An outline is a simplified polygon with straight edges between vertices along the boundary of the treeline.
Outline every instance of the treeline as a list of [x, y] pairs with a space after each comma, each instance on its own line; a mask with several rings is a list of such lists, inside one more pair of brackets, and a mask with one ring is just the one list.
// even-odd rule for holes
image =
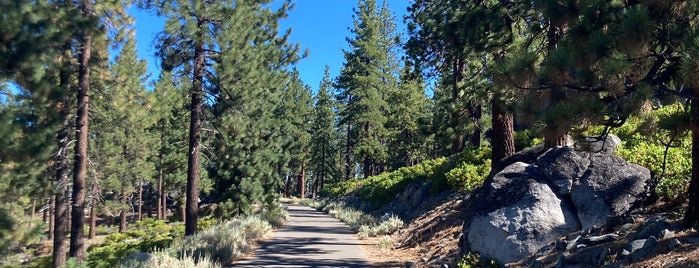
[[[694, 1], [414, 1], [408, 8], [406, 37], [397, 32], [398, 21], [385, 2], [359, 0], [353, 16], [354, 23], [340, 74], [332, 78], [327, 67], [317, 93], [303, 83], [293, 65], [306, 55], [299, 45], [288, 42], [289, 32], [279, 32], [279, 22], [293, 6], [289, 1], [275, 6], [271, 0], [220, 1], [89, 1], [20, 0], [0, 3], [4, 13], [0, 18], [0, 117], [4, 124], [0, 131], [1, 242], [37, 213], [43, 213], [49, 239], [53, 239], [54, 267], [63, 266], [67, 256], [84, 259], [84, 225], [91, 226], [88, 235], [93, 236], [97, 217], [119, 219], [122, 232], [130, 215], [163, 218], [172, 199], [177, 205], [178, 220], [184, 221], [187, 236], [196, 232], [200, 203], [217, 203], [214, 213], [222, 219], [248, 213], [257, 204], [273, 202], [279, 195], [313, 197], [328, 183], [367, 177], [490, 144], [492, 165], [515, 152], [515, 129], [543, 137], [545, 148], [566, 144], [568, 138], [596, 127], [604, 133], [623, 124], [630, 116], [663, 106], [679, 105], [661, 127], [681, 136], [691, 130], [693, 144], [699, 144], [697, 128], [699, 60], [699, 4]], [[153, 43], [163, 71], [153, 85], [147, 85], [145, 62], [137, 56], [132, 19], [125, 10], [133, 4], [168, 19]], [[699, 146], [693, 146], [693, 168], [686, 221], [689, 226], [699, 222]], [[18, 244], [6, 243], [2, 251], [15, 251]], [[44, 224], [29, 223], [43, 233]]]

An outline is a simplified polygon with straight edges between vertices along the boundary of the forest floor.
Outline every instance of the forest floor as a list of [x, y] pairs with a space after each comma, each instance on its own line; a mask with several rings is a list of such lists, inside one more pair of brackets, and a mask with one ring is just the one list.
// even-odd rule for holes
[[[461, 236], [464, 214], [462, 198], [458, 195], [440, 195], [427, 201], [418, 210], [416, 218], [406, 224], [402, 230], [390, 236], [369, 238], [363, 249], [370, 260], [376, 267], [405, 267], [406, 262], [414, 262], [417, 267], [439, 267], [444, 263], [454, 268], [459, 259], [459, 241]], [[670, 252], [668, 245], [673, 237], [681, 240], [699, 237], [696, 229], [689, 230], [680, 230], [670, 237], [660, 240], [654, 251], [640, 261], [631, 263], [622, 267], [699, 267], [699, 244], [684, 244], [678, 249]], [[679, 224], [684, 207], [676, 204], [659, 204], [636, 216], [637, 222], [632, 230], [627, 231], [629, 235], [616, 241], [594, 246], [601, 248], [610, 248], [613, 252], [622, 248], [628, 241], [628, 237], [643, 227], [643, 223], [648, 219], [660, 216], [667, 218], [670, 223]], [[544, 267], [555, 267], [557, 256], [553, 255], [538, 258], [545, 259]], [[615, 255], [610, 254], [605, 264], [612, 263]], [[577, 254], [584, 254], [584, 250], [566, 256], [572, 259]], [[520, 264], [507, 267], [528, 267], [529, 265]]]

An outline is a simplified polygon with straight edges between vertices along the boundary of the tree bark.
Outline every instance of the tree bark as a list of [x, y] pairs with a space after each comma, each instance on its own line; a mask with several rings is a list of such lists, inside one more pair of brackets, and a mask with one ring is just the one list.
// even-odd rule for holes
[[47, 222], [48, 220], [48, 230], [47, 239], [49, 240], [53, 240], [54, 236], [54, 213], [53, 213], [55, 206], [55, 201], [54, 197], [51, 197], [50, 200], [49, 204], [50, 204], [49, 208], [45, 210], [45, 214], [47, 214], [46, 219]]
[[90, 239], [94, 239], [96, 235], [96, 222], [97, 220], [95, 207], [95, 203], [93, 202], [90, 207], [90, 224], [88, 238]]
[[503, 104], [498, 100], [498, 96], [495, 96], [492, 102], [492, 125], [493, 133], [491, 141], [492, 141], [492, 150], [491, 167], [495, 167], [500, 160], [504, 158], [513, 155], [515, 152], [514, 137], [514, 118], [512, 113], [503, 107]]
[[[61, 126], [56, 134], [57, 152], [54, 157], [55, 173], [57, 182], [55, 195], [52, 199], [53, 207], [53, 224], [50, 225], [50, 236], [53, 240], [53, 267], [60, 267], [64, 266], [67, 260], [68, 247], [67, 240], [67, 234], [70, 223], [68, 215], [68, 211], [70, 191], [68, 186], [70, 182], [69, 177], [69, 165], [68, 156], [71, 119], [70, 112], [70, 101], [65, 97], [60, 101], [56, 105], [61, 122]], [[70, 89], [70, 59], [73, 56], [64, 55], [62, 60], [65, 66], [61, 69], [59, 77], [60, 83], [59, 87], [68, 96], [72, 93]], [[68, 54], [71, 48], [71, 44], [68, 40], [63, 47], [63, 52]]]
[[[191, 235], [195, 234], [197, 230], [198, 212], [199, 182], [200, 156], [200, 138], [203, 103], [203, 82], [205, 67], [205, 57], [204, 46], [201, 40], [195, 47], [194, 55], [193, 84], [191, 96], [189, 139], [188, 162], [185, 220], [185, 235]], [[201, 30], [205, 22], [201, 17], [198, 21], [198, 26]]]
[[684, 218], [684, 225], [688, 228], [696, 227], [699, 222], [699, 88], [694, 88], [693, 93], [694, 97], [691, 101], [691, 109], [692, 115], [691, 119], [692, 129], [692, 174], [688, 190], [688, 206]]
[[[348, 180], [352, 178], [352, 174], [353, 166], [351, 163], [351, 127], [352, 129], [351, 123], [347, 122], [346, 144], [345, 165], [345, 180]], [[350, 97], [350, 102], [351, 100], [351, 95]]]
[[[76, 137], [75, 160], [74, 169], [71, 213], [71, 227], [70, 248], [69, 255], [77, 260], [81, 264], [84, 257], [84, 228], [85, 188], [87, 173], [88, 131], [89, 105], [90, 73], [91, 41], [91, 35], [88, 29], [84, 29], [82, 35], [81, 46], [79, 56], [78, 85], [77, 103], [78, 107], [76, 119]], [[92, 4], [90, 0], [82, 0], [81, 7], [83, 16], [90, 17], [92, 10]]]
[[301, 199], [305, 198], [305, 165], [306, 165], [305, 161], [302, 161], [301, 167], [301, 171], [299, 175], [298, 185], [298, 189], [300, 196]]
[[[460, 90], [458, 84], [463, 78], [463, 65], [461, 57], [456, 57], [452, 64], [452, 92], [451, 96], [452, 102], [457, 103], [459, 98], [459, 92]], [[452, 141], [452, 153], [458, 153], [462, 151], [464, 147], [464, 133], [454, 133], [454, 137]], [[455, 109], [450, 113], [454, 124], [451, 128], [457, 129], [461, 123], [462, 117], [460, 109]]]
[[[164, 219], [165, 211], [166, 207], [162, 204], [166, 203], [164, 201], [165, 198], [163, 186], [163, 177], [164, 175], [162, 163], [163, 161], [163, 153], [161, 149], [158, 156], [158, 186], [157, 193], [158, 191], [157, 198], [157, 219]], [[161, 148], [164, 143], [164, 125], [161, 128]]]
[[142, 210], [143, 206], [142, 202], [143, 188], [143, 181], [139, 179], [138, 194], [138, 206], [137, 219], [140, 220], [142, 219]]
[[468, 107], [470, 118], [474, 126], [472, 134], [470, 138], [470, 144], [476, 148], [479, 148], [481, 145], [481, 136], [482, 130], [480, 126], [480, 120], [482, 116], [482, 106], [474, 102]]
[[95, 177], [93, 181], [91, 192], [92, 192], [92, 196], [90, 204], [90, 221], [88, 238], [93, 239], [96, 235], [96, 210], [95, 208], [97, 200], [96, 199], [98, 188], [97, 182], [97, 178]]

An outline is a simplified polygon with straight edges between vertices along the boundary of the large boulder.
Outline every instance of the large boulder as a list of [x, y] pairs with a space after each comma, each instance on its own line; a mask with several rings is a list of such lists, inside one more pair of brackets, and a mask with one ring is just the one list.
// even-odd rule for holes
[[470, 228], [467, 236], [472, 249], [497, 259], [501, 262], [508, 263], [523, 258], [561, 236], [580, 229], [576, 216], [569, 205], [557, 197], [557, 193], [545, 182], [541, 181], [536, 167], [521, 162], [517, 162], [500, 172], [489, 180], [483, 190], [478, 192], [474, 199]]
[[462, 246], [467, 250], [479, 252], [502, 263], [510, 263], [528, 256], [562, 236], [585, 229], [607, 226], [613, 223], [612, 219], [623, 217], [647, 198], [650, 191], [651, 174], [647, 169], [637, 165], [628, 163], [616, 156], [610, 154], [613, 150], [607, 147], [610, 143], [605, 142], [599, 147], [592, 146], [594, 150], [583, 150], [573, 147], [559, 147], [548, 150], [530, 163], [515, 162], [487, 178], [483, 186], [475, 191], [468, 203]]
[[571, 198], [574, 205], [577, 209], [579, 218], [583, 229], [589, 229], [606, 226], [613, 223], [617, 219], [623, 217], [634, 208], [638, 208], [651, 194], [651, 174], [647, 168], [627, 162], [617, 156], [602, 154], [590, 154], [590, 166], [586, 172], [576, 180], [571, 191]]

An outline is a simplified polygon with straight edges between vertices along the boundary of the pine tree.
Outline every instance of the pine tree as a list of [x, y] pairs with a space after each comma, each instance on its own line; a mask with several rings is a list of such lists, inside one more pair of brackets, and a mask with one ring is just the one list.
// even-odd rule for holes
[[179, 193], [183, 192], [186, 185], [186, 179], [187, 157], [185, 144], [187, 144], [187, 129], [182, 126], [181, 122], [186, 121], [187, 111], [185, 88], [189, 85], [183, 81], [176, 85], [170, 72], [163, 72], [157, 81], [151, 95], [151, 99], [154, 99], [154, 110], [158, 117], [156, 125], [151, 127], [151, 131], [158, 137], [157, 155], [153, 161], [156, 165], [157, 173], [157, 214], [159, 219], [164, 219], [167, 206], [166, 204], [169, 191]]
[[385, 141], [387, 133], [385, 126], [387, 105], [386, 100], [386, 92], [396, 85], [396, 74], [395, 51], [398, 39], [394, 32], [395, 28], [393, 18], [388, 11], [387, 3], [380, 10], [374, 0], [360, 0], [354, 16], [354, 39], [348, 39], [350, 46], [350, 51], [345, 51], [345, 62], [336, 86], [341, 89], [341, 99], [346, 102], [341, 113], [342, 123], [348, 127], [348, 140], [351, 140], [352, 154], [363, 162], [363, 175], [367, 177], [377, 174], [385, 169], [385, 163], [387, 159], [387, 151]]
[[428, 99], [425, 93], [425, 87], [422, 77], [414, 75], [407, 67], [401, 73], [401, 80], [398, 87], [394, 90], [390, 91], [387, 98], [389, 104], [387, 115], [388, 119], [386, 127], [389, 132], [388, 139], [388, 147], [391, 148], [389, 155], [391, 162], [391, 169], [394, 170], [401, 167], [414, 165], [427, 158], [426, 137], [422, 131], [420, 125], [426, 118], [428, 106]]
[[196, 232], [198, 219], [199, 185], [200, 177], [201, 137], [204, 108], [204, 98], [206, 97], [208, 85], [216, 78], [211, 66], [213, 57], [217, 54], [216, 49], [217, 45], [214, 34], [221, 29], [225, 12], [229, 11], [234, 4], [229, 1], [208, 1], [204, 2], [178, 1], [156, 1], [155, 6], [161, 7], [159, 12], [167, 18], [165, 31], [159, 36], [157, 55], [161, 57], [163, 68], [167, 71], [176, 70], [184, 76], [190, 76], [192, 80], [190, 95], [191, 104], [189, 109], [190, 113], [189, 136], [186, 201], [185, 222], [185, 235], [192, 235]]
[[[96, 138], [98, 144], [99, 156], [101, 164], [99, 169], [105, 180], [101, 185], [102, 190], [118, 193], [121, 225], [120, 231], [125, 231], [126, 223], [126, 211], [131, 209], [131, 205], [125, 201], [132, 199], [133, 194], [141, 194], [144, 183], [144, 179], [152, 177], [154, 173], [154, 167], [150, 161], [150, 151], [154, 146], [154, 139], [147, 129], [156, 122], [150, 115], [151, 104], [145, 89], [146, 62], [137, 58], [135, 41], [132, 36], [126, 42], [111, 67], [111, 76], [104, 89], [98, 97], [94, 109], [99, 121], [94, 128], [100, 127], [92, 132]], [[139, 200], [138, 216], [140, 217], [140, 207], [143, 200]]]
[[337, 141], [338, 134], [334, 126], [336, 115], [334, 109], [334, 103], [330, 94], [332, 87], [330, 76], [329, 67], [326, 65], [323, 78], [320, 84], [318, 92], [315, 97], [314, 115], [311, 127], [311, 154], [312, 172], [314, 176], [313, 189], [313, 197], [316, 197], [319, 190], [323, 188], [324, 184], [336, 173], [335, 169], [337, 165], [335, 155], [339, 148]]
[[[297, 182], [297, 192], [300, 198], [305, 198], [306, 180], [306, 168], [310, 157], [311, 125], [310, 126], [313, 109], [310, 88], [301, 81], [297, 70], [293, 70], [290, 79], [287, 83], [287, 87], [281, 92], [281, 98], [277, 112], [277, 116], [282, 122], [282, 134], [285, 139], [285, 152], [289, 154], [289, 167], [288, 171], [292, 178], [296, 176]], [[291, 181], [287, 181], [286, 193], [290, 192], [289, 186]]]
[[291, 156], [286, 146], [290, 139], [296, 139], [288, 130], [288, 124], [281, 115], [283, 90], [288, 89], [289, 82], [297, 83], [286, 69], [299, 59], [298, 45], [288, 43], [289, 32], [279, 35], [279, 21], [291, 7], [288, 1], [277, 10], [271, 10], [267, 4], [271, 1], [252, 1], [250, 2], [239, 2], [230, 14], [231, 26], [222, 31], [221, 40], [226, 40], [221, 47], [221, 60], [216, 70], [221, 75], [217, 85], [220, 93], [213, 109], [214, 125], [218, 133], [212, 141], [212, 156], [215, 160], [209, 170], [214, 180], [214, 190], [220, 204], [222, 214], [227, 217], [249, 212], [253, 204], [273, 201], [275, 193], [282, 188], [281, 180], [286, 173]]

